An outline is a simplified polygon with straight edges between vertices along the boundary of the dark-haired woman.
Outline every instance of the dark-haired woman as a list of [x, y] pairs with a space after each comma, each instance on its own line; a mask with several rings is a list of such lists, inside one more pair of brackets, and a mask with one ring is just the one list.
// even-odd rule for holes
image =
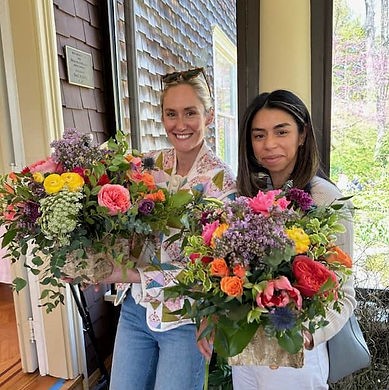
[[[254, 196], [261, 190], [281, 188], [287, 180], [292, 180], [295, 187], [309, 191], [316, 205], [327, 205], [343, 196], [320, 170], [318, 149], [309, 112], [306, 106], [298, 96], [288, 90], [277, 90], [270, 93], [263, 93], [255, 97], [245, 113], [239, 135], [239, 157], [237, 182], [238, 194], [248, 196]], [[305, 333], [304, 367], [298, 369], [286, 367], [274, 369], [263, 366], [233, 366], [232, 371], [234, 390], [315, 390], [328, 389], [327, 381], [329, 370], [329, 365], [326, 341], [335, 335], [345, 324], [353, 312], [356, 305], [355, 296], [351, 277], [343, 286], [342, 309], [340, 313], [335, 310], [330, 310], [325, 314], [329, 324], [312, 334]], [[347, 232], [337, 237], [337, 244], [352, 257], [353, 227], [349, 219], [343, 221]]]

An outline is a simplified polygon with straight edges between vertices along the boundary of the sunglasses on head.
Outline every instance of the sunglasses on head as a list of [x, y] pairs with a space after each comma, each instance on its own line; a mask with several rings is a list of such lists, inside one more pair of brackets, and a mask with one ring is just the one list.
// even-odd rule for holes
[[168, 73], [162, 76], [161, 77], [161, 81], [166, 84], [182, 80], [187, 81], [196, 77], [200, 75], [202, 73], [205, 79], [204, 68], [200, 67], [201, 68], [196, 68], [187, 70], [185, 71]]
[[210, 96], [212, 96], [211, 90], [206, 77], [203, 66], [198, 68], [195, 68], [184, 71], [168, 73], [162, 76], [161, 75], [161, 89], [163, 89], [163, 85], [162, 84], [167, 84], [182, 81], [188, 81], [199, 76], [200, 75], [202, 75], [204, 79], [208, 89]]

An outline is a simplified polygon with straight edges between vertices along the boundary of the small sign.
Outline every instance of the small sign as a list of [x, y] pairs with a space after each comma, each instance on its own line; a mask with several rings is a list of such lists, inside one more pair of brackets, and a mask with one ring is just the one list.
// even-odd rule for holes
[[68, 76], [68, 83], [88, 88], [94, 88], [93, 75], [92, 55], [91, 54], [69, 46], [65, 46], [66, 59]]

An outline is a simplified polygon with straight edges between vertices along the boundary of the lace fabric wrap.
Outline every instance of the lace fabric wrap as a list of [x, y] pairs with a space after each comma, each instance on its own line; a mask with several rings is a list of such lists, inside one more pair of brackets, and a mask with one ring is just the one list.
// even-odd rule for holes
[[277, 368], [281, 366], [286, 367], [301, 368], [304, 363], [304, 352], [302, 350], [295, 354], [291, 354], [284, 350], [278, 343], [277, 339], [273, 337], [268, 337], [260, 326], [254, 336], [244, 350], [239, 354], [228, 358], [229, 365], [249, 365], [268, 366], [272, 368]]

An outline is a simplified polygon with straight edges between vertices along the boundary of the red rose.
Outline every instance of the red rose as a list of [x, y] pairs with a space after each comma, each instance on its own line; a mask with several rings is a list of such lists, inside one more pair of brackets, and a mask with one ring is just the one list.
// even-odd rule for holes
[[325, 267], [323, 264], [308, 257], [303, 255], [300, 255], [295, 257], [292, 267], [292, 271], [297, 281], [293, 285], [300, 291], [303, 296], [312, 297], [318, 293], [322, 286], [326, 283], [329, 277], [333, 282], [335, 288], [337, 285], [337, 278], [334, 272]]

